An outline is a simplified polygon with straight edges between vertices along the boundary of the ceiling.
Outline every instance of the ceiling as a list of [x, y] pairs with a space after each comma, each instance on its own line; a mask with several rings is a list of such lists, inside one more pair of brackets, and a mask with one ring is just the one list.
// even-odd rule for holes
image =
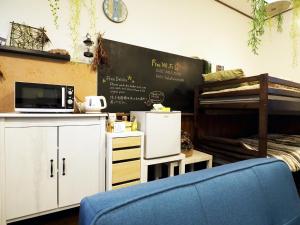
[[[252, 15], [251, 2], [252, 1], [246, 0], [214, 0], [217, 2], [241, 14], [242, 14], [247, 17], [252, 18], [251, 13]], [[288, 12], [291, 8], [288, 10], [287, 10]]]

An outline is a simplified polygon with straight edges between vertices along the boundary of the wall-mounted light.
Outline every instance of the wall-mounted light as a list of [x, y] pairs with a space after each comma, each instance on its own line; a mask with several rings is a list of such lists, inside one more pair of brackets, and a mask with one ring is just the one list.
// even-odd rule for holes
[[91, 36], [88, 32], [86, 35], [86, 39], [82, 42], [87, 46], [87, 50], [84, 52], [84, 56], [90, 58], [94, 57], [93, 56], [93, 54], [90, 50], [90, 47], [95, 43], [91, 40]]

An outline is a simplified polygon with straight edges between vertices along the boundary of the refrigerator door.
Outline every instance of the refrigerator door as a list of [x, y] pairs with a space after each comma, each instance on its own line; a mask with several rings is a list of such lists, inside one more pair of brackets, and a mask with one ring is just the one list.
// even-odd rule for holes
[[146, 113], [146, 117], [145, 148], [145, 158], [148, 159], [162, 157], [179, 154], [181, 150], [181, 113]]

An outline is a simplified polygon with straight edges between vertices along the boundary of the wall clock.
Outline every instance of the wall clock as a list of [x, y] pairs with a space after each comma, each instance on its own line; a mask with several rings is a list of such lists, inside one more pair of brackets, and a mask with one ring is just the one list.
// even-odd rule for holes
[[119, 23], [120, 23], [126, 20], [128, 13], [127, 7], [126, 7], [125, 3], [121, 0], [104, 0], [103, 4], [103, 8], [104, 12], [108, 19], [109, 19], [114, 22]]

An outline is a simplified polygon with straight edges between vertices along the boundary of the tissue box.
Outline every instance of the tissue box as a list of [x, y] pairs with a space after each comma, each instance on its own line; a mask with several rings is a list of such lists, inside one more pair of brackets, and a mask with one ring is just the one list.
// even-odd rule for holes
[[114, 121], [116, 122], [112, 122], [108, 124], [107, 128], [107, 132], [111, 132], [115, 133], [126, 132], [131, 131], [132, 122], [124, 121]]

